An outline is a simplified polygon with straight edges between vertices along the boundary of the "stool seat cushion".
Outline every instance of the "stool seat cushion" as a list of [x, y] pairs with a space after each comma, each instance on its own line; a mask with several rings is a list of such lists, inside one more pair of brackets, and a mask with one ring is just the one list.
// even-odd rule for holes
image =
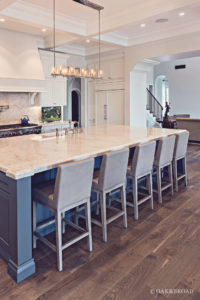
[[132, 176], [131, 167], [131, 165], [128, 165], [127, 170], [127, 176], [130, 177]]
[[52, 180], [50, 181], [45, 182], [35, 185], [33, 188], [32, 196], [34, 201], [38, 202], [45, 206], [49, 207], [53, 209], [56, 209], [56, 204], [54, 200], [54, 194], [55, 180]]
[[97, 190], [99, 190], [99, 186], [98, 182], [99, 184], [99, 179], [100, 169], [98, 169], [94, 170], [92, 185], [92, 189]]

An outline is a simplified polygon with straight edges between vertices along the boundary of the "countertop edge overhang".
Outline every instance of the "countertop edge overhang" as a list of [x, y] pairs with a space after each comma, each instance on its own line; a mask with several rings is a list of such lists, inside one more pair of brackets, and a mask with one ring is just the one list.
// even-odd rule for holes
[[[135, 127], [112, 125], [107, 125], [105, 126], [93, 126], [85, 129], [84, 133], [77, 134], [76, 136], [68, 136], [52, 137], [46, 140], [42, 140], [41, 138], [44, 134], [36, 135], [31, 135], [27, 136], [6, 138], [0, 139], [0, 144], [7, 141], [8, 145], [7, 147], [9, 150], [9, 143], [13, 148], [16, 144], [16, 157], [19, 159], [18, 164], [20, 164], [20, 157], [19, 156], [20, 150], [17, 145], [22, 145], [27, 143], [27, 149], [32, 146], [33, 149], [38, 147], [38, 156], [34, 163], [31, 159], [31, 155], [33, 155], [33, 151], [30, 154], [30, 167], [21, 167], [20, 171], [14, 171], [15, 168], [10, 165], [7, 167], [5, 162], [1, 162], [1, 158], [0, 161], [0, 171], [4, 173], [9, 177], [16, 180], [32, 176], [35, 174], [55, 168], [60, 164], [75, 161], [82, 160], [87, 158], [100, 156], [106, 152], [116, 150], [127, 147], [133, 147], [140, 143], [144, 143], [164, 137], [186, 131], [187, 130], [164, 129], [158, 128]], [[66, 155], [62, 153], [56, 157], [52, 158], [53, 154], [50, 152], [48, 163], [43, 163], [39, 156], [44, 157], [45, 153], [45, 149], [39, 149], [47, 143], [45, 148], [51, 147], [52, 152], [56, 149], [57, 145], [61, 144], [61, 147], [57, 150], [66, 151]], [[10, 155], [10, 161], [15, 161], [14, 151]], [[148, 132], [149, 136], [143, 136], [141, 132]], [[72, 153], [77, 150], [77, 147], [81, 147], [79, 153]], [[0, 157], [2, 157], [1, 154], [2, 149], [0, 149]], [[70, 147], [67, 153], [67, 147]], [[127, 139], [123, 135], [127, 135]], [[84, 149], [85, 145], [87, 149]], [[22, 158], [21, 163], [23, 163]], [[48, 153], [46, 153], [47, 157]]]

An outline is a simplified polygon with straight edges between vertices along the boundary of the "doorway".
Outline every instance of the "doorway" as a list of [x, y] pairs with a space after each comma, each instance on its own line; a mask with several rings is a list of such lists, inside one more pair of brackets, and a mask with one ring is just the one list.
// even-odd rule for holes
[[169, 86], [167, 77], [163, 75], [160, 75], [156, 78], [155, 83], [155, 95], [158, 100], [163, 107], [165, 107], [165, 104], [169, 102]]
[[80, 122], [81, 124], [80, 109], [81, 105], [80, 100], [80, 95], [77, 91], [73, 90], [71, 94], [72, 104], [72, 121], [77, 121], [81, 126]]

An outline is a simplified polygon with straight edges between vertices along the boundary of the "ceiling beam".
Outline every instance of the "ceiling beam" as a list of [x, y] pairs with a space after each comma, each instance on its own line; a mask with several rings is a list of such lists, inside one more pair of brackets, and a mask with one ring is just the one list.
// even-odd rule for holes
[[[74, 42], [72, 41], [80, 40], [80, 36], [69, 34], [58, 32], [56, 32], [56, 47], [57, 47], [70, 43]], [[44, 42], [45, 48], [53, 48], [53, 35], [51, 34], [44, 38]]]

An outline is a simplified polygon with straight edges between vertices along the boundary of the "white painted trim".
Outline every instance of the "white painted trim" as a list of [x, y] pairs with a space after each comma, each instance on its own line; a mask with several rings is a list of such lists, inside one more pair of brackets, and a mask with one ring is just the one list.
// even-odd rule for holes
[[[43, 8], [36, 5], [34, 5], [23, 0], [18, 0], [17, 2], [3, 10], [1, 13], [2, 14], [16, 19], [23, 20], [29, 23], [33, 23], [38, 24], [52, 28], [52, 10]], [[87, 33], [86, 23], [73, 17], [58, 13], [56, 13], [56, 29], [59, 30], [66, 31], [77, 34], [86, 35]]]
[[[102, 53], [101, 57], [101, 61], [110, 61], [108, 62], [122, 58], [124, 59], [125, 57], [125, 53], [120, 49], [121, 50], [117, 49], [119, 50], [111, 51], [108, 53]], [[85, 59], [87, 59], [87, 63], [89, 64], [96, 63], [98, 59], [98, 56], [96, 55], [92, 55], [94, 56], [89, 56]]]
[[151, 65], [156, 65], [160, 64], [160, 61], [155, 60], [151, 59], [144, 59], [143, 62]]
[[0, 78], [0, 92], [46, 92], [46, 90], [44, 86], [44, 80], [24, 79], [18, 79], [4, 78]]
[[[111, 32], [101, 35], [101, 40], [106, 42], [115, 44], [120, 45], [126, 47], [129, 45], [129, 39], [127, 35], [125, 35], [115, 32]], [[93, 38], [98, 39], [97, 35], [96, 37]]]

